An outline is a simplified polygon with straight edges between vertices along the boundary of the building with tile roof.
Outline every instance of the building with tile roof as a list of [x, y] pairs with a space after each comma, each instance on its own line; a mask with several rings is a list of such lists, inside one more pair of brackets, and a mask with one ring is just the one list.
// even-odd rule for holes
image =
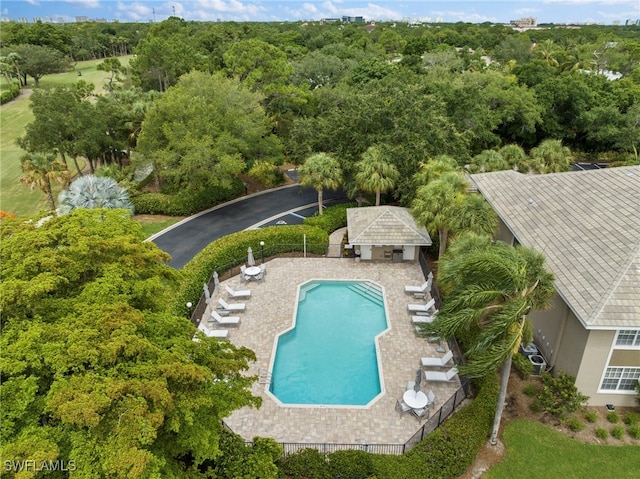
[[374, 207], [347, 208], [347, 229], [349, 245], [355, 249], [356, 254], [363, 260], [375, 260], [408, 261], [417, 260], [420, 247], [432, 245], [431, 239], [425, 228], [416, 224], [408, 209], [394, 206], [372, 206]]
[[556, 276], [555, 284], [557, 295], [550, 310], [533, 312], [530, 317], [534, 326], [534, 340], [548, 366], [574, 375], [580, 392], [590, 397], [589, 404], [635, 405], [635, 386], [640, 378], [640, 167], [633, 166], [541, 175], [526, 175], [512, 171], [504, 171], [471, 175], [472, 181], [498, 214], [501, 221], [497, 239], [534, 248], [545, 255], [548, 267]]

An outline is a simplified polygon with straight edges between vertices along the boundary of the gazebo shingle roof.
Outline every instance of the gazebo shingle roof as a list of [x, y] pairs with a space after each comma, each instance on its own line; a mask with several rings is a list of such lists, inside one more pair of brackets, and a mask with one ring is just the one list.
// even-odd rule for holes
[[431, 238], [424, 227], [418, 226], [406, 208], [391, 206], [375, 206], [371, 207], [351, 208], [347, 209], [347, 218], [349, 243], [353, 245], [405, 245], [428, 246], [432, 244]]
[[634, 166], [540, 175], [526, 175], [511, 171], [505, 171], [472, 175], [473, 182], [521, 244], [532, 247], [544, 254], [549, 267], [555, 274], [557, 291], [587, 329], [615, 329], [629, 327], [640, 327], [640, 167]]

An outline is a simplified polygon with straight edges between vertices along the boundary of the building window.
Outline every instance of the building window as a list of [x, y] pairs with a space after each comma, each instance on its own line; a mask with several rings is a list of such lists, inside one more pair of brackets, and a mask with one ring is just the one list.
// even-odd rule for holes
[[616, 346], [640, 346], [640, 330], [619, 330], [616, 341]]
[[606, 372], [600, 389], [609, 390], [634, 391], [638, 382], [640, 379], [640, 368], [624, 368], [612, 367], [606, 369]]

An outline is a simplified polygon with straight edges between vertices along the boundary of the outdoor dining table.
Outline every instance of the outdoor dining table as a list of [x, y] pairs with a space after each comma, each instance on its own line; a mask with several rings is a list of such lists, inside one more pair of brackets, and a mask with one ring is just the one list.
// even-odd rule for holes
[[261, 271], [260, 267], [258, 266], [252, 266], [245, 269], [245, 275], [253, 277], [257, 276]]
[[428, 399], [425, 393], [421, 391], [415, 391], [412, 389], [408, 389], [403, 395], [403, 400], [407, 405], [413, 409], [420, 409], [426, 407], [428, 403]]

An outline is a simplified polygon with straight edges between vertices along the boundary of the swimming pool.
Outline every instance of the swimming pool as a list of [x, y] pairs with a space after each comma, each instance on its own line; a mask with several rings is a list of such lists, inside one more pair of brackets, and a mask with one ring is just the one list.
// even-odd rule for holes
[[291, 405], [365, 406], [382, 393], [383, 389], [376, 337], [388, 328], [382, 288], [368, 281], [333, 281], [315, 280], [301, 285], [298, 291], [298, 304], [293, 327], [276, 338], [276, 350], [272, 364], [269, 392], [281, 403]]

